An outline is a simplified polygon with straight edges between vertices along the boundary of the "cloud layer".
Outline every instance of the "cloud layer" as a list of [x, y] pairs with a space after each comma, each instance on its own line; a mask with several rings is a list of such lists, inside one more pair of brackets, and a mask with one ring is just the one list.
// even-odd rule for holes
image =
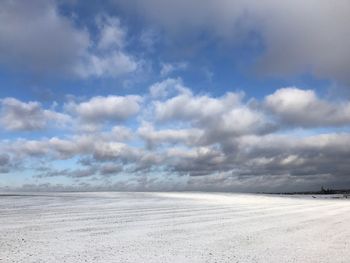
[[312, 73], [319, 78], [329, 78], [336, 81], [349, 84], [349, 62], [350, 58], [347, 50], [350, 43], [349, 15], [350, 9], [350, 3], [346, 0], [340, 0], [335, 3], [331, 0], [313, 0], [309, 1], [295, 0], [282, 1], [274, 0], [265, 0], [261, 1], [251, 0], [220, 0], [216, 1], [206, 0], [180, 0], [176, 1], [168, 0], [133, 1], [123, 0], [114, 0], [115, 5], [144, 18], [148, 22], [163, 29], [172, 37], [178, 38], [185, 35], [184, 39], [189, 38], [195, 41], [200, 37], [203, 31], [216, 38], [237, 42], [245, 42], [255, 34], [264, 48], [256, 67], [260, 73], [275, 75], [301, 74], [307, 72]]
[[50, 75], [65, 75], [82, 78], [93, 77], [114, 77], [135, 71], [138, 66], [138, 62], [124, 50], [126, 30], [122, 27], [118, 18], [106, 16], [100, 16], [96, 18], [96, 23], [98, 38], [93, 38], [87, 28], [77, 26], [72, 18], [61, 15], [55, 1], [35, 0], [30, 2], [22, 0], [5, 0], [0, 3], [0, 64], [15, 70], [37, 74]]
[[[349, 19], [350, 3], [346, 0], [340, 0], [335, 3], [331, 0], [312, 0], [307, 2], [300, 0], [277, 1], [273, 0], [256, 1], [236, 0], [201, 1], [197, 0], [184, 1], [160, 0], [140, 1], [112, 0], [107, 12], [113, 15], [95, 14], [94, 21], [89, 27], [79, 24], [79, 19], [73, 11], [67, 14], [60, 9], [59, 1], [34, 0], [30, 2], [22, 0], [4, 0], [0, 5], [0, 64], [15, 70], [42, 74], [67, 75], [81, 78], [118, 77], [137, 71], [143, 63], [127, 51], [129, 35], [128, 29], [115, 14], [120, 14], [120, 10], [145, 23], [140, 41], [151, 47], [159, 36], [153, 33], [152, 28], [165, 33], [169, 39], [167, 43], [181, 44], [184, 48], [188, 46], [197, 46], [202, 35], [206, 34], [207, 38], [220, 43], [225, 42], [251, 46], [258, 48], [255, 69], [260, 73], [280, 76], [310, 73], [321, 79], [328, 79], [343, 84], [349, 84], [349, 62], [348, 47], [350, 43]], [[188, 66], [188, 62], [178, 62], [170, 63], [162, 62], [160, 72], [164, 76], [177, 70], [185, 70]]]
[[[115, 177], [128, 184], [132, 181], [131, 191], [140, 178], [148, 178], [148, 189], [155, 189], [166, 180], [168, 187], [197, 190], [273, 190], [292, 189], [297, 186], [312, 187], [328, 184], [339, 186], [350, 182], [348, 178], [350, 150], [350, 135], [345, 131], [350, 125], [348, 101], [335, 102], [320, 98], [313, 90], [305, 90], [292, 87], [279, 89], [262, 99], [246, 98], [243, 93], [229, 92], [222, 96], [216, 97], [206, 94], [195, 94], [178, 79], [168, 79], [150, 86], [150, 92], [141, 97], [135, 95], [95, 97], [82, 101], [75, 101], [71, 99], [62, 106], [60, 111], [45, 109], [37, 102], [23, 102], [12, 98], [2, 99], [1, 104], [1, 118], [3, 132], [14, 130], [22, 132], [59, 126], [63, 135], [46, 138], [5, 140], [1, 142], [0, 165], [2, 173], [29, 168], [39, 179], [65, 177], [80, 181], [98, 180], [105, 183]], [[75, 168], [57, 168], [55, 162], [62, 160], [75, 160]], [[341, 132], [313, 133], [317, 128], [343, 128]], [[95, 129], [83, 130], [78, 125], [92, 124]], [[62, 126], [62, 122], [69, 122], [71, 125]], [[40, 167], [31, 165], [41, 163]]]
[[349, 98], [331, 92], [341, 87], [344, 91], [350, 84], [350, 56], [348, 50], [350, 43], [350, 2], [346, 0], [279, 1], [275, 0], [147, 0], [109, 0], [97, 5], [89, 1], [34, 0], [2, 0], [0, 4], [0, 74], [0, 179], [0, 187], [42, 184], [41, 188], [66, 188], [141, 190], [231, 190], [254, 191], [317, 189], [322, 185], [333, 187], [350, 186], [348, 175], [350, 112]]

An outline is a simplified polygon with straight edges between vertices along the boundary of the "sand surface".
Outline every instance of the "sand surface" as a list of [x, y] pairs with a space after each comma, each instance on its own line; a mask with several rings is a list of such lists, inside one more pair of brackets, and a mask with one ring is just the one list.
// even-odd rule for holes
[[0, 195], [0, 262], [51, 262], [270, 262], [350, 262], [350, 200], [337, 200], [310, 198], [296, 198], [269, 196], [229, 194], [179, 193], [51, 193], [36, 195]]

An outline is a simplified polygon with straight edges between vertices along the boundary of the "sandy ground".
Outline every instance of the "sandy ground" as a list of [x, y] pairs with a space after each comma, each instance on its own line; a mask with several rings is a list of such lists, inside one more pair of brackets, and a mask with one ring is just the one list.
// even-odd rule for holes
[[140, 262], [300, 262], [350, 262], [350, 200], [311, 199], [252, 195], [223, 194], [184, 193], [52, 193], [48, 194], [20, 196], [0, 195], [0, 262]]

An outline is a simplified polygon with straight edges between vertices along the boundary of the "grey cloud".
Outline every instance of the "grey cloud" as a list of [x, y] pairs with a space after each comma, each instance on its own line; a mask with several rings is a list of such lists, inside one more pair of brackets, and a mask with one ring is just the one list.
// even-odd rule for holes
[[174, 34], [186, 33], [192, 30], [205, 29], [209, 28], [209, 30], [214, 31], [221, 35], [227, 35], [229, 30], [232, 33], [237, 26], [236, 23], [239, 18], [243, 15], [248, 4], [241, 0], [237, 1], [222, 0], [214, 2], [210, 0], [195, 0], [187, 1], [183, 0], [173, 1], [169, 0], [165, 1], [159, 0], [151, 0], [147, 2], [139, 0], [131, 2], [126, 0], [116, 0], [112, 1], [119, 7], [124, 8], [141, 16], [151, 23], [164, 28]]
[[[227, 151], [221, 147], [214, 146], [197, 148], [193, 147], [187, 149], [173, 148], [168, 149], [163, 162], [167, 164], [170, 172], [182, 175], [197, 176], [211, 176], [215, 182], [215, 177], [225, 174], [225, 178], [235, 178], [236, 183], [254, 181], [254, 178], [264, 181], [264, 178], [276, 178], [282, 183], [284, 180], [291, 181], [301, 181], [314, 180], [317, 184], [321, 182], [326, 183], [345, 183], [349, 181], [348, 172], [350, 167], [347, 161], [350, 156], [349, 146], [350, 140], [348, 134], [327, 134], [301, 138], [289, 136], [276, 135], [254, 136], [247, 136], [236, 138], [233, 142], [234, 151]], [[256, 185], [255, 189], [262, 188], [260, 185]], [[272, 190], [273, 182], [269, 182]], [[221, 186], [216, 185], [211, 188], [216, 188]], [[251, 185], [251, 190], [255, 187]]]
[[[163, 0], [138, 1], [114, 0], [118, 10], [122, 8], [150, 22], [154, 28], [163, 28], [162, 32], [167, 32], [173, 37], [180, 36], [181, 40], [200, 36], [203, 31], [208, 32], [215, 37], [241, 42], [249, 41], [250, 32], [257, 32], [263, 43], [264, 50], [257, 66], [258, 72], [277, 75], [311, 73], [321, 78], [326, 78], [349, 84], [349, 56], [347, 50], [350, 43], [349, 20], [350, 3], [346, 0], [333, 1], [329, 0], [311, 0], [307, 2], [300, 0], [279, 1], [275, 0], [256, 1], [236, 0], [201, 0], [179, 1]], [[6, 0], [1, 2], [0, 29], [0, 64], [16, 69], [54, 74], [69, 74], [84, 78], [93, 77], [115, 77], [135, 71], [140, 67], [140, 62], [125, 50], [127, 29], [123, 27], [118, 18], [101, 15], [96, 18], [97, 38], [92, 38], [86, 28], [77, 26], [72, 18], [61, 14], [55, 1], [34, 0], [30, 2], [22, 0], [11, 1]], [[142, 37], [143, 42], [153, 46], [154, 34], [148, 33]], [[171, 71], [175, 65], [165, 64], [163, 73]], [[318, 32], [322, 27], [322, 35]]]
[[139, 62], [124, 50], [126, 43], [126, 29], [122, 27], [119, 19], [118, 18], [105, 15], [99, 15], [97, 18], [97, 26], [99, 30], [99, 39], [93, 44], [96, 50], [92, 51], [86, 50], [84, 54], [74, 67], [73, 72], [77, 75], [83, 78], [94, 77], [115, 77], [136, 71], [139, 67], [140, 62]]
[[[27, 154], [34, 158], [48, 158], [48, 155], [54, 158], [60, 157], [71, 158], [78, 156], [91, 159], [83, 164], [84, 168], [44, 171], [40, 172], [41, 177], [54, 176], [67, 176], [73, 178], [79, 178], [96, 176], [115, 175], [121, 172], [134, 175], [151, 175], [155, 172], [163, 174], [169, 174], [174, 177], [180, 176], [188, 179], [188, 189], [228, 189], [288, 189], [288, 185], [282, 185], [290, 182], [306, 186], [312, 185], [313, 180], [317, 185], [322, 184], [340, 185], [349, 183], [349, 176], [350, 138], [349, 134], [334, 134], [317, 135], [302, 138], [285, 135], [257, 135], [241, 136], [230, 140], [232, 151], [226, 141], [224, 145], [217, 144], [203, 147], [192, 146], [188, 147], [179, 146], [149, 151], [124, 144], [111, 141], [100, 141], [96, 138], [75, 138], [69, 141], [57, 140], [52, 140], [37, 142], [23, 142], [10, 148], [4, 148], [10, 155], [18, 157], [16, 153]], [[26, 151], [28, 144], [41, 146], [41, 155], [35, 155], [31, 152]], [[191, 179], [191, 177], [202, 177], [206, 179]], [[197, 186], [191, 184], [198, 181]], [[206, 184], [212, 182], [212, 187]]]
[[29, 157], [35, 157], [61, 159], [68, 159], [77, 156], [93, 155], [98, 159], [114, 159], [131, 157], [138, 154], [134, 150], [124, 143], [107, 140], [96, 135], [82, 135], [80, 136], [73, 136], [69, 138], [63, 139], [55, 137], [49, 139], [35, 140], [26, 140], [22, 139], [9, 143], [3, 143], [2, 148], [18, 156]]
[[335, 2], [330, 0], [322, 1], [313, 0], [307, 2], [300, 0], [283, 2], [271, 0], [259, 10], [262, 18], [262, 33], [264, 37], [267, 49], [260, 62], [260, 71], [271, 74], [284, 74], [310, 72], [322, 78], [328, 78], [348, 84], [350, 80], [349, 75], [349, 54], [346, 50], [350, 43], [350, 31], [348, 25], [350, 21], [348, 14], [350, 11], [350, 3], [346, 0], [342, 0]]
[[346, 0], [333, 1], [329, 0], [311, 0], [306, 2], [301, 0], [289, 0], [285, 1], [271, 0], [258, 1], [254, 0], [220, 0], [216, 1], [206, 0], [180, 0], [176, 1], [168, 0], [133, 1], [121, 0], [114, 0], [117, 6], [144, 18], [152, 24], [164, 29], [172, 37], [185, 39], [198, 37], [202, 31], [209, 32], [212, 36], [239, 42], [249, 41], [249, 33], [254, 32], [258, 33], [259, 39], [262, 39], [262, 44], [265, 49], [262, 54], [256, 67], [260, 73], [275, 75], [297, 74], [302, 73], [312, 73], [321, 78], [327, 78], [349, 84], [349, 56], [348, 47], [350, 43], [349, 15], [350, 9], [350, 3]]
[[183, 143], [189, 145], [193, 145], [197, 144], [203, 134], [203, 131], [199, 129], [169, 129], [155, 130], [153, 126], [149, 123], [145, 123], [138, 128], [138, 134], [143, 140], [147, 142], [148, 146], [152, 148], [157, 145], [164, 143], [172, 144]]
[[95, 175], [96, 171], [93, 166], [89, 168], [85, 169], [77, 169], [71, 170], [68, 174], [68, 176], [75, 178], [85, 177], [89, 177]]
[[[50, 169], [37, 171], [42, 177], [65, 176], [78, 181], [82, 178], [102, 180], [110, 180], [112, 176], [120, 174], [135, 177], [132, 181], [125, 182], [124, 186], [133, 189], [143, 189], [140, 185], [143, 180], [147, 183], [147, 189], [154, 189], [168, 183], [170, 188], [178, 182], [185, 183], [175, 186], [184, 189], [210, 189], [214, 190], [245, 189], [288, 189], [293, 186], [297, 187], [310, 187], [314, 181], [317, 186], [324, 184], [331, 186], [350, 185], [349, 171], [350, 145], [350, 135], [346, 132], [329, 132], [324, 134], [312, 135], [317, 127], [346, 125], [348, 121], [348, 101], [335, 103], [318, 97], [313, 91], [288, 88], [279, 90], [259, 102], [245, 101], [242, 94], [231, 93], [218, 97], [207, 95], [195, 95], [187, 89], [180, 89], [173, 96], [169, 94], [156, 101], [149, 97], [143, 98], [144, 111], [138, 103], [140, 98], [132, 98], [136, 100], [135, 112], [136, 116], [147, 116], [134, 127], [112, 126], [108, 121], [103, 130], [93, 132], [66, 134], [59, 137], [9, 140], [0, 142], [0, 169], [7, 171], [13, 168], [14, 164], [23, 162], [20, 168], [33, 167], [32, 163], [50, 164], [56, 160], [79, 160], [75, 169]], [[100, 97], [95, 101], [91, 98], [80, 113], [90, 117], [89, 122], [112, 119], [122, 111], [117, 118], [127, 118], [132, 110], [120, 109], [120, 105], [131, 106], [127, 97]], [[294, 127], [304, 127], [305, 133], [294, 132]], [[151, 176], [160, 176], [160, 180], [152, 180]], [[74, 103], [75, 107], [79, 107], [83, 103]], [[138, 181], [137, 176], [147, 176]], [[276, 130], [275, 127], [280, 127], [287, 130]], [[168, 178], [175, 178], [173, 182]]]
[[[220, 0], [216, 1], [206, 0], [175, 1], [167, 0], [133, 1], [113, 0], [118, 8], [123, 8], [136, 15], [143, 17], [155, 27], [163, 28], [171, 35], [177, 37], [183, 35], [197, 37], [204, 31], [222, 39], [230, 39], [230, 41], [249, 41], [249, 36], [252, 31], [257, 32], [263, 43], [264, 50], [257, 66], [259, 73], [279, 75], [310, 72], [321, 78], [328, 78], [344, 83], [349, 84], [349, 56], [347, 50], [350, 43], [349, 30], [349, 17], [350, 5], [347, 0], [334, 1], [330, 0], [311, 0], [307, 2], [300, 0], [277, 1], [277, 0], [252, 1], [238, 0]], [[34, 0], [30, 2], [22, 0], [11, 1], [7, 0], [1, 2], [0, 29], [0, 63], [16, 69], [55, 74], [60, 73], [69, 74], [84, 78], [91, 77], [114, 77], [136, 71], [141, 63], [125, 51], [126, 30], [117, 18], [100, 15], [97, 19], [97, 39], [91, 37], [87, 28], [79, 28], [71, 17], [61, 15], [55, 1]], [[169, 64], [164, 67], [163, 73], [171, 71], [174, 67]], [[143, 37], [144, 42], [151, 43], [152, 33], [150, 37]], [[320, 27], [323, 33], [319, 34]]]
[[243, 161], [245, 165], [241, 167], [250, 172], [244, 174], [256, 175], [263, 174], [286, 174], [300, 176], [320, 175], [325, 174], [334, 176], [339, 178], [348, 176], [348, 170], [350, 167], [345, 160], [350, 157], [350, 152], [347, 148], [350, 143], [350, 139], [348, 134], [327, 134], [325, 135], [318, 135], [302, 138], [298, 138], [290, 136], [284, 136], [272, 135], [261, 137], [247, 137], [238, 142], [238, 152], [244, 151], [245, 155], [239, 155], [238, 161]]
[[0, 21], [0, 56], [0, 60], [2, 64], [7, 64], [25, 70], [33, 70], [37, 72], [48, 71], [53, 74], [55, 70], [65, 71], [67, 72], [74, 63], [78, 56], [82, 55], [89, 44], [89, 35], [83, 30], [79, 30], [74, 27], [69, 19], [63, 17], [58, 14], [54, 1], [49, 1], [35, 0], [30, 2], [22, 0], [11, 1], [6, 0], [1, 2]]
[[206, 95], [196, 96], [192, 94], [189, 90], [184, 90], [183, 92], [164, 101], [158, 101], [154, 102], [154, 109], [157, 122], [178, 122], [182, 123], [186, 126], [190, 125], [194, 128], [201, 129], [195, 133], [201, 138], [197, 139], [203, 144], [209, 144], [214, 143], [218, 139], [223, 140], [227, 138], [249, 134], [262, 134], [271, 132], [276, 129], [276, 125], [272, 122], [260, 111], [256, 110], [247, 103], [242, 102], [243, 94], [239, 93], [228, 93], [221, 97], [217, 98]]
[[29, 131], [38, 130], [46, 128], [50, 124], [57, 127], [64, 126], [71, 121], [70, 116], [50, 110], [43, 109], [41, 105], [37, 102], [23, 102], [13, 98], [6, 98], [0, 100], [0, 122], [6, 130], [15, 131]]
[[140, 96], [133, 95], [125, 96], [111, 96], [103, 97], [99, 96], [91, 98], [89, 101], [78, 103], [72, 102], [66, 105], [67, 110], [75, 114], [84, 121], [91, 122], [102, 122], [108, 120], [117, 121], [121, 121], [125, 120], [130, 117], [135, 115], [139, 112], [142, 99]]
[[123, 167], [119, 164], [111, 163], [103, 163], [101, 164], [91, 160], [89, 163], [84, 163], [82, 168], [68, 169], [56, 169], [52, 167], [44, 167], [41, 169], [36, 169], [36, 171], [40, 173], [35, 177], [39, 178], [56, 177], [62, 176], [63, 177], [68, 177], [77, 179], [82, 178], [89, 178], [100, 175], [103, 176], [108, 176], [115, 175], [123, 171]]
[[165, 101], [155, 101], [155, 112], [156, 116], [159, 121], [178, 120], [190, 121], [195, 119], [206, 120], [218, 115], [224, 112], [228, 109], [239, 105], [241, 98], [241, 94], [229, 93], [221, 98], [213, 98], [205, 95], [201, 96], [195, 96], [188, 90], [183, 90], [185, 91]]
[[[232, 175], [232, 173], [222, 173], [218, 174], [196, 177], [190, 177], [184, 189], [192, 190], [209, 191], [226, 191], [230, 192], [234, 191], [241, 192], [285, 192], [318, 190], [325, 185], [331, 185], [334, 187], [343, 188], [346, 181], [342, 181], [342, 183], [337, 185], [333, 183], [329, 176], [326, 177], [321, 175], [314, 176], [302, 177], [297, 180], [292, 176], [284, 175], [286, 176], [276, 175], [266, 175], [262, 176], [260, 175], [250, 176], [243, 178], [239, 176]], [[349, 180], [348, 180], [345, 185], [349, 185]]]
[[10, 167], [10, 156], [7, 154], [0, 154], [0, 174], [3, 173], [7, 173], [11, 170], [9, 169]]
[[29, 184], [24, 184], [18, 187], [1, 187], [0, 185], [0, 190], [5, 191], [45, 192], [53, 192], [58, 191], [62, 192], [83, 191], [166, 191], [179, 190], [184, 189], [184, 184], [175, 182], [169, 177], [162, 178], [149, 176], [147, 175], [140, 176], [133, 176], [126, 178], [120, 180], [116, 182], [113, 182], [106, 180], [96, 182], [92, 182], [89, 178], [79, 178], [82, 179], [88, 179], [82, 182], [76, 178], [73, 182], [68, 185], [64, 184], [47, 183]]
[[62, 139], [55, 137], [50, 138], [50, 139], [32, 140], [19, 139], [11, 142], [2, 142], [1, 148], [6, 151], [11, 153], [18, 158], [36, 158], [59, 159], [68, 159], [83, 152], [91, 152], [94, 146], [94, 142], [93, 138], [86, 136], [79, 137], [74, 137], [70, 139]]
[[[37, 163], [43, 161], [50, 164], [54, 160], [67, 160], [77, 157], [81, 159], [80, 164], [86, 167], [93, 167], [100, 163], [106, 163], [106, 167], [100, 170], [101, 174], [112, 173], [112, 168], [108, 167], [108, 163], [112, 162], [116, 165], [134, 163], [138, 162], [142, 164], [143, 149], [131, 146], [121, 141], [129, 140], [132, 132], [127, 128], [120, 126], [116, 126], [109, 131], [67, 136], [62, 138], [54, 137], [35, 140], [21, 139], [0, 142], [0, 153], [7, 153], [23, 165], [32, 163], [34, 161]], [[74, 173], [76, 178], [79, 173]], [[71, 178], [73, 173], [69, 173]], [[62, 175], [67, 174], [68, 173], [61, 173]]]
[[189, 88], [185, 87], [181, 79], [179, 78], [173, 79], [175, 78], [168, 78], [162, 81], [158, 82], [157, 82], [150, 86], [149, 91], [151, 98], [165, 98], [170, 96], [174, 96], [174, 94], [181, 93], [189, 93]]
[[265, 99], [265, 105], [278, 119], [278, 121], [288, 126], [311, 127], [345, 126], [350, 124], [350, 102], [341, 102], [333, 103], [319, 99], [313, 90], [302, 90], [294, 87], [278, 89], [275, 93], [268, 95]]
[[103, 175], [114, 175], [120, 173], [122, 170], [123, 172], [123, 167], [121, 165], [110, 163], [109, 163], [102, 165], [102, 167], [100, 169], [100, 174]]
[[97, 45], [98, 49], [102, 50], [106, 50], [116, 48], [123, 48], [125, 44], [126, 36], [126, 30], [123, 28], [119, 19], [114, 17], [104, 16], [99, 16], [97, 19], [97, 24], [100, 30], [100, 39], [98, 44]]
[[137, 62], [131, 57], [123, 52], [119, 51], [111, 51], [113, 52], [100, 56], [92, 54], [84, 58], [74, 69], [74, 73], [83, 78], [94, 77], [116, 77], [125, 74], [130, 73], [136, 70], [138, 66]]
[[120, 126], [114, 126], [109, 134], [107, 134], [107, 137], [111, 137], [112, 140], [119, 141], [127, 141], [131, 140], [134, 136], [134, 134], [132, 130], [126, 127]]
[[232, 169], [232, 166], [223, 152], [215, 146], [209, 147], [200, 147], [188, 149], [169, 149], [166, 154], [169, 164], [169, 170], [172, 172], [178, 173], [181, 175], [197, 176], [201, 176], [215, 173], [226, 170]]
[[295, 189], [316, 189], [323, 184], [333, 187], [347, 187], [350, 181], [349, 172], [350, 166], [347, 161], [350, 156], [349, 146], [350, 142], [349, 134], [329, 134], [327, 135], [319, 135], [303, 138], [273, 135], [240, 137], [234, 142], [235, 150], [231, 152], [226, 152], [222, 149], [215, 147], [207, 147], [201, 150], [190, 149], [170, 154], [174, 157], [168, 160], [170, 172], [195, 177], [199, 176], [204, 178], [188, 180], [192, 184], [189, 189], [212, 190], [224, 190], [263, 191], [279, 191]]
[[64, 177], [79, 178], [90, 177], [96, 174], [97, 169], [94, 167], [87, 167], [89, 168], [79, 169], [65, 169], [59, 170], [53, 169], [51, 168], [44, 172], [37, 175], [37, 178], [54, 177], [62, 176]]
[[23, 0], [3, 0], [0, 5], [0, 63], [13, 69], [38, 74], [65, 75], [85, 78], [90, 77], [115, 77], [135, 71], [139, 63], [130, 55], [124, 51], [123, 46], [126, 31], [121, 27], [118, 19], [106, 16], [100, 16], [98, 23], [99, 38], [96, 40], [91, 38], [87, 28], [78, 28], [71, 17], [66, 17], [61, 14], [55, 1], [35, 0], [30, 2]]
[[8, 155], [4, 154], [0, 155], [0, 166], [3, 166], [8, 164], [10, 159]]
[[142, 150], [133, 147], [129, 147], [127, 144], [115, 142], [107, 142], [105, 143], [101, 143], [96, 147], [95, 148], [93, 154], [94, 159], [101, 161], [104, 161], [117, 160], [123, 163], [135, 162], [139, 159], [141, 154], [142, 154]]

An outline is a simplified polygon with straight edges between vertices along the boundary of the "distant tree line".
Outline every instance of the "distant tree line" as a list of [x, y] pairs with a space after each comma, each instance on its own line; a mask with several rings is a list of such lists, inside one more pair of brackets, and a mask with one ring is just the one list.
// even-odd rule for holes
[[350, 195], [350, 189], [334, 189], [326, 188], [322, 186], [320, 190], [318, 191], [303, 191], [297, 192], [299, 191], [291, 192], [284, 192], [274, 193], [268, 192], [270, 193], [263, 193], [266, 194], [273, 194], [292, 195], [324, 195], [337, 194]]

